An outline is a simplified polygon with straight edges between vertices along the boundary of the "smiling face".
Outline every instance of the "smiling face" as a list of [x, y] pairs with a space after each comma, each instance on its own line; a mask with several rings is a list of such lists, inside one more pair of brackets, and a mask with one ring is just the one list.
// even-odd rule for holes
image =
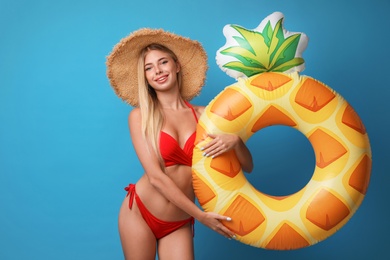
[[178, 89], [179, 86], [177, 78], [177, 74], [180, 70], [179, 64], [174, 60], [172, 56], [165, 52], [160, 50], [151, 50], [147, 52], [144, 61], [144, 67], [145, 77], [148, 83], [156, 92], [167, 91], [176, 88]]

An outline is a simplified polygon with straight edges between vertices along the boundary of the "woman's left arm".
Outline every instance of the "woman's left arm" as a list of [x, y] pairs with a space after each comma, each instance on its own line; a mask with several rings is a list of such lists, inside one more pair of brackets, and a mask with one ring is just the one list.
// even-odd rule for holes
[[205, 156], [210, 156], [214, 158], [230, 150], [234, 149], [236, 155], [241, 165], [243, 171], [248, 173], [252, 172], [253, 168], [253, 161], [252, 156], [249, 150], [245, 144], [242, 140], [238, 135], [230, 134], [220, 134], [216, 135], [212, 134], [207, 134], [212, 140], [202, 147], [202, 152], [203, 150]]

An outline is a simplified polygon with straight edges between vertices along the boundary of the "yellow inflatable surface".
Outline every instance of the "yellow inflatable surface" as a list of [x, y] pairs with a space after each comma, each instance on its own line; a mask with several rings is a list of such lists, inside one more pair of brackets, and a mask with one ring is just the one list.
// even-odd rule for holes
[[[222, 223], [237, 234], [237, 240], [251, 246], [279, 250], [297, 249], [309, 246], [325, 239], [336, 232], [350, 219], [361, 203], [367, 191], [371, 169], [371, 151], [367, 133], [362, 121], [350, 105], [337, 93], [328, 86], [310, 77], [298, 74], [304, 67], [304, 61], [300, 56], [307, 44], [307, 36], [301, 33], [290, 33], [282, 28], [283, 14], [277, 12], [270, 15], [253, 31], [234, 25], [225, 25], [224, 32], [227, 42], [217, 53], [217, 63], [229, 75], [237, 79], [236, 83], [228, 86], [209, 103], [199, 120], [193, 158], [193, 186], [200, 205], [206, 211], [211, 211], [230, 216], [233, 221]], [[316, 160], [316, 165], [311, 179], [304, 188], [292, 195], [280, 197], [267, 195], [253, 187], [246, 178], [233, 151], [215, 158], [205, 157], [200, 149], [201, 145], [207, 138], [207, 133], [227, 133], [238, 134], [246, 143], [255, 132], [272, 125], [283, 125], [295, 128], [307, 137], [313, 148]]]

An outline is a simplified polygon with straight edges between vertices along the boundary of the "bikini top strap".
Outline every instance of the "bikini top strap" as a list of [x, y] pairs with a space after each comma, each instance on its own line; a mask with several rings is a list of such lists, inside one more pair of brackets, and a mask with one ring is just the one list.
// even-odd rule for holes
[[189, 102], [185, 100], [186, 105], [190, 108], [191, 108], [192, 111], [197, 123], [198, 123], [198, 119], [195, 111], [193, 107]]

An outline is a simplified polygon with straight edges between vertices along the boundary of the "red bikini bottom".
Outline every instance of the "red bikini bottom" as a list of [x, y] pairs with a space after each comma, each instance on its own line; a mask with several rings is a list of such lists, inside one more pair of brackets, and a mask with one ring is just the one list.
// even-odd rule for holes
[[194, 235], [194, 218], [192, 217], [184, 220], [178, 221], [164, 221], [159, 219], [149, 212], [149, 211], [142, 202], [135, 190], [135, 184], [129, 184], [124, 190], [128, 191], [127, 196], [131, 195], [130, 196], [129, 201], [129, 208], [132, 208], [133, 201], [135, 196], [136, 202], [141, 214], [144, 219], [157, 239], [159, 239], [169, 234], [183, 226], [187, 224], [187, 223], [191, 223], [193, 233]]

